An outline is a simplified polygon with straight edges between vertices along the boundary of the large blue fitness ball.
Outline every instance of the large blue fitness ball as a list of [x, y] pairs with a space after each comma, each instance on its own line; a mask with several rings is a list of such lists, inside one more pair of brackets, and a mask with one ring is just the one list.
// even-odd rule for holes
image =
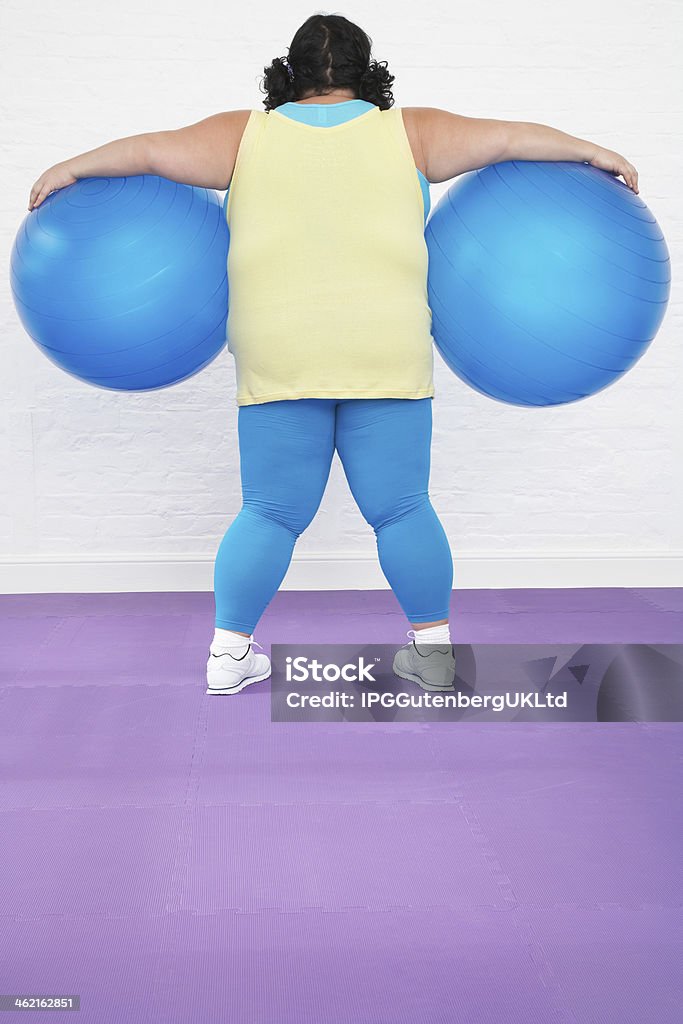
[[641, 198], [611, 174], [582, 163], [510, 161], [468, 173], [456, 180], [436, 206], [426, 228], [429, 263], [428, 288], [434, 343], [447, 364], [464, 382], [493, 399], [519, 406], [546, 406], [575, 402], [606, 388], [632, 367], [650, 345], [664, 317], [670, 290], [670, 258], [660, 226]]
[[22, 222], [11, 256], [11, 284], [15, 305], [25, 329], [50, 360], [78, 379], [106, 389], [129, 391], [153, 390], [178, 383], [203, 369], [225, 346], [228, 303], [227, 260], [229, 233], [219, 198], [214, 191], [180, 184], [155, 176], [83, 179], [52, 194]]

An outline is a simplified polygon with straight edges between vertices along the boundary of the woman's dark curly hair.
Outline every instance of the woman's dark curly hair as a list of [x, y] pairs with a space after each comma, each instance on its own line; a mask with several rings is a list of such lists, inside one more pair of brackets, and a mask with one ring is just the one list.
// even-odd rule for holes
[[387, 71], [387, 63], [370, 59], [372, 40], [364, 31], [341, 15], [329, 14], [315, 14], [308, 18], [296, 32], [289, 47], [288, 58], [276, 57], [269, 67], [265, 67], [263, 80], [266, 97], [263, 102], [267, 112], [289, 101], [297, 101], [308, 96], [324, 94], [336, 89], [352, 89], [358, 98], [373, 103], [381, 109], [389, 109], [395, 102], [390, 88], [395, 78]]

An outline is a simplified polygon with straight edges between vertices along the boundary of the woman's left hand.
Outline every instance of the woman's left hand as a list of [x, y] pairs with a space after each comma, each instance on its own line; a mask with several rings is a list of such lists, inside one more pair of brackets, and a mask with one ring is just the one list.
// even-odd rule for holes
[[68, 163], [62, 162], [53, 166], [44, 172], [35, 183], [31, 189], [28, 207], [29, 211], [40, 205], [51, 192], [76, 182], [77, 178], [70, 170]]
[[639, 190], [638, 185], [638, 173], [635, 167], [621, 155], [613, 151], [598, 147], [594, 156], [589, 162], [591, 165], [609, 172], [617, 176], [622, 176], [626, 184], [637, 194]]

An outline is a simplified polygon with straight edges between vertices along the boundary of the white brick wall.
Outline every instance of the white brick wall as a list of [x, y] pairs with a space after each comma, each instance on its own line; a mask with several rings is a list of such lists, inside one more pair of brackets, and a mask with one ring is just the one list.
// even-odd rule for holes
[[[169, 390], [139, 395], [108, 393], [77, 382], [49, 363], [24, 334], [11, 303], [7, 271], [12, 240], [24, 216], [31, 182], [50, 164], [125, 134], [182, 126], [221, 109], [261, 107], [258, 77], [274, 56], [284, 55], [293, 31], [315, 9], [306, 4], [262, 3], [254, 12], [209, 0], [141, 5], [139, 0], [35, 2], [3, 0], [0, 8], [2, 132], [0, 142], [2, 244], [0, 310], [3, 400], [0, 409], [3, 496], [0, 508], [0, 591], [210, 588], [212, 560], [223, 532], [240, 507], [233, 362], [227, 350], [199, 376]], [[683, 585], [681, 289], [675, 279], [668, 318], [656, 342], [630, 375], [592, 400], [561, 408], [527, 411], [494, 403], [466, 388], [437, 356], [431, 491], [455, 552], [457, 586]], [[683, 5], [675, 0], [576, 0], [571, 4], [495, 0], [473, 5], [441, 0], [419, 8], [407, 3], [354, 3], [340, 12], [360, 23], [374, 40], [374, 57], [389, 60], [397, 105], [437, 105], [468, 115], [544, 122], [621, 151], [639, 168], [642, 194], [667, 234], [676, 277], [683, 240], [680, 39]], [[385, 586], [375, 555], [374, 537], [353, 502], [337, 459], [319, 515], [301, 539], [284, 587]], [[448, 186], [432, 187], [433, 206]]]

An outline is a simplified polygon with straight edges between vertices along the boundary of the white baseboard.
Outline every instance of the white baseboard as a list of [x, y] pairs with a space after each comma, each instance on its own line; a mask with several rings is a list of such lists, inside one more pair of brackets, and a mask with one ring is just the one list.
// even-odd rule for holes
[[[482, 553], [454, 554], [454, 589], [603, 588], [683, 587], [683, 552], [653, 552], [640, 554], [625, 551], [608, 553]], [[213, 557], [189, 554], [174, 555], [39, 555], [0, 559], [0, 593], [88, 593], [184, 591], [213, 591]], [[375, 554], [351, 556], [340, 551], [295, 554], [281, 590], [356, 590], [389, 589]]]

